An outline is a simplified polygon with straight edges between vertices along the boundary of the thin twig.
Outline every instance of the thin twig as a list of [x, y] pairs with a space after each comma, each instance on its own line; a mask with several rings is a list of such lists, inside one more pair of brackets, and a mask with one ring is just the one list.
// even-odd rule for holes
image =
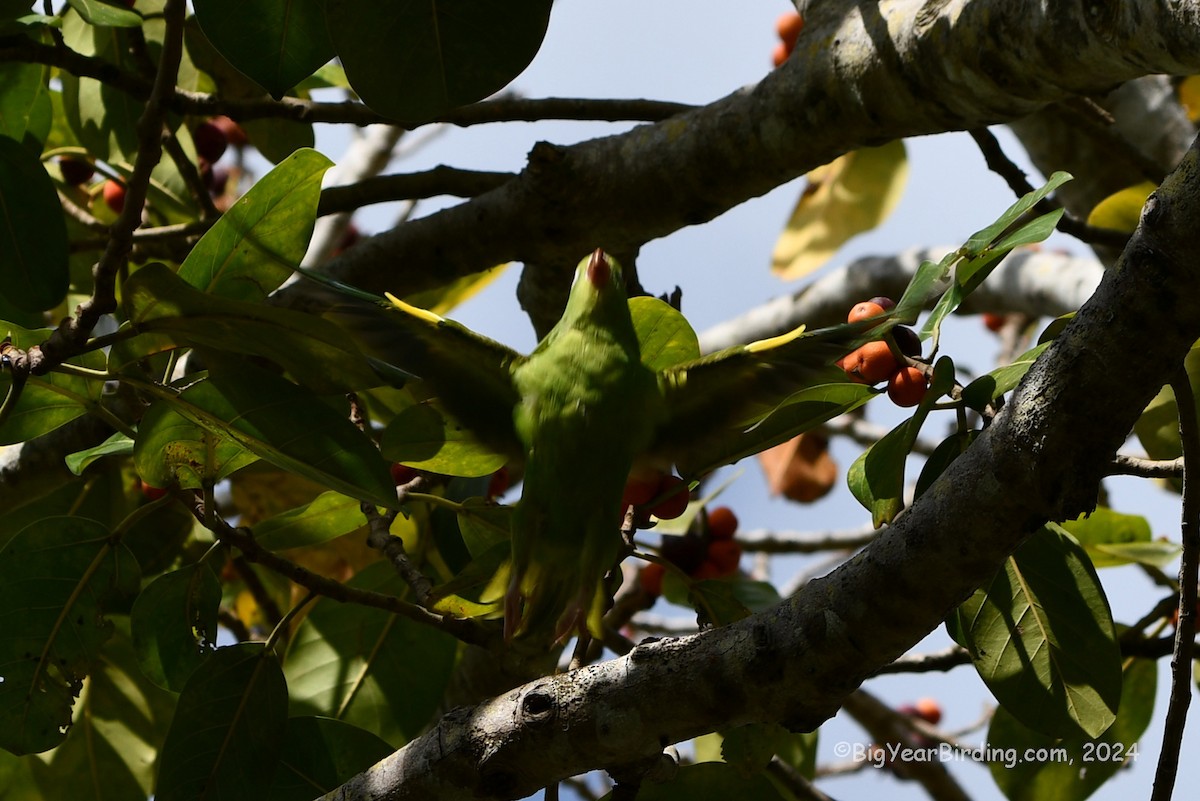
[[1184, 473], [1184, 461], [1183, 456], [1173, 460], [1154, 460], [1125, 455], [1117, 454], [1109, 468], [1108, 475], [1126, 475], [1147, 478], [1181, 478]]
[[[968, 131], [977, 144], [989, 169], [996, 173], [1006, 181], [1016, 196], [1021, 197], [1036, 189], [1030, 184], [1022, 170], [1008, 158], [993, 134], [987, 128], [975, 128]], [[1102, 244], [1123, 250], [1130, 236], [1120, 231], [1092, 226], [1065, 212], [1056, 227], [1061, 231], [1089, 244]], [[1062, 207], [1044, 198], [1033, 208], [1037, 213], [1044, 214]]]
[[1200, 548], [1200, 483], [1191, 473], [1200, 460], [1200, 425], [1195, 412], [1195, 402], [1189, 377], [1183, 369], [1171, 384], [1176, 396], [1185, 470], [1183, 482], [1181, 525], [1182, 554], [1179, 571], [1179, 614], [1171, 663], [1172, 683], [1164, 725], [1163, 738], [1150, 801], [1167, 801], [1171, 798], [1176, 779], [1183, 733], [1192, 692], [1192, 663], [1196, 627], [1195, 614]]

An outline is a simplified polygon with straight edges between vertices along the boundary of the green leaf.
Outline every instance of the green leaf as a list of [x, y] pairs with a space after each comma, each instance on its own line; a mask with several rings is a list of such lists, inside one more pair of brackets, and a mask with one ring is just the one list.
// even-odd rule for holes
[[[1010, 801], [1083, 801], [1128, 763], [1137, 759], [1138, 741], [1148, 726], [1152, 716], [1157, 685], [1157, 666], [1153, 660], [1134, 659], [1124, 671], [1120, 707], [1114, 723], [1098, 738], [1089, 740], [1076, 736], [1057, 739], [1025, 727], [1003, 707], [998, 708], [992, 718], [986, 741], [995, 758], [989, 765], [995, 782]], [[1026, 760], [1021, 758], [1028, 750], [1041, 758]]]
[[30, 126], [30, 121], [35, 112], [35, 105], [44, 88], [43, 65], [17, 62], [0, 63], [0, 135], [21, 142]]
[[[180, 267], [179, 276], [204, 292], [244, 301], [260, 301], [290, 276], [305, 254], [314, 227], [322, 177], [333, 162], [316, 151], [302, 148], [294, 153], [254, 184], [197, 243]], [[282, 9], [286, 4], [272, 2]]]
[[974, 380], [964, 388], [962, 395], [964, 403], [971, 408], [982, 411], [985, 406], [1000, 396], [1016, 387], [1037, 358], [1052, 344], [1048, 342], [1039, 345], [1027, 351], [1010, 364], [998, 368]]
[[161, 575], [145, 588], [134, 603], [131, 614], [131, 628], [137, 660], [143, 674], [157, 685], [175, 692], [182, 692], [189, 677], [215, 650], [217, 637], [217, 614], [221, 599], [221, 586], [217, 577], [207, 565], [200, 563]]
[[195, 423], [176, 410], [171, 402], [160, 400], [151, 404], [139, 425], [138, 435], [133, 447], [134, 465], [138, 475], [151, 486], [163, 488], [176, 486], [185, 489], [198, 489], [215, 483], [257, 460], [258, 456], [234, 440]]
[[1121, 693], [1121, 658], [1107, 601], [1094, 569], [1082, 547], [1060, 527], [1050, 523], [1018, 548], [990, 583], [957, 609], [958, 629], [980, 675], [1001, 704], [1027, 727], [1054, 736], [1073, 736], [1081, 732], [1096, 738], [1113, 723]]
[[707, 436], [704, 449], [693, 449], [677, 465], [680, 475], [685, 478], [702, 476], [716, 468], [756, 453], [812, 429], [833, 418], [859, 407], [877, 394], [872, 388], [856, 383], [838, 383], [812, 386], [793, 394], [761, 420], [745, 430], [732, 428], [722, 436]]
[[[40, 799], [87, 798], [96, 801], [123, 801], [148, 798], [151, 794], [156, 766], [157, 746], [165, 736], [175, 704], [174, 696], [151, 684], [139, 671], [129, 636], [126, 618], [116, 616], [114, 634], [105, 645], [77, 705], [75, 721], [64, 743], [48, 754], [28, 759], [41, 791]], [[7, 783], [0, 777], [0, 799], [10, 801]]]
[[[123, 299], [130, 324], [140, 333], [166, 335], [175, 345], [213, 348], [221, 352], [261, 356], [277, 364], [299, 381], [319, 392], [335, 392], [378, 385], [380, 379], [350, 338], [334, 323], [312, 315], [264, 304], [206, 294], [187, 284], [163, 265], [154, 263], [137, 270], [123, 287]], [[121, 349], [121, 355], [136, 356], [136, 349]], [[152, 348], [161, 348], [163, 343], [155, 341]]]
[[[419, 734], [439, 709], [457, 652], [456, 640], [429, 627], [386, 612], [322, 599], [318, 601], [304, 620], [289, 647], [285, 662], [294, 715], [316, 714], [330, 717], [373, 731], [395, 748]], [[353, 587], [402, 596], [407, 589], [388, 563], [376, 563], [363, 570], [348, 583]]]
[[[91, 154], [105, 161], [132, 164], [136, 157], [138, 143], [136, 125], [145, 106], [144, 102], [127, 92], [93, 78], [79, 77], [67, 71], [61, 71], [63, 111], [70, 129]], [[66, 45], [81, 55], [95, 58], [134, 73], [140, 72], [140, 64], [132, 54], [127, 32], [119, 28], [91, 26], [76, 13], [68, 12], [63, 17], [63, 40]]]
[[320, 717], [292, 717], [287, 722], [283, 753], [266, 801], [310, 801], [316, 795], [331, 792], [350, 779], [390, 755], [394, 749], [372, 732], [333, 719]]
[[337, 492], [324, 492], [310, 503], [274, 516], [254, 526], [256, 540], [260, 546], [272, 550], [282, 550], [319, 544], [344, 535], [366, 525], [366, 519], [361, 510], [361, 502]]
[[953, 384], [955, 372], [953, 362], [947, 357], [943, 357], [936, 363], [929, 391], [910, 418], [892, 430], [858, 457], [847, 472], [847, 482], [852, 493], [872, 515], [873, 524], [877, 528], [886, 523], [890, 523], [903, 508], [905, 464], [927, 415], [939, 398], [947, 392]]
[[103, 616], [106, 602], [136, 593], [139, 579], [136, 561], [124, 546], [111, 540], [109, 530], [100, 522], [80, 517], [48, 517], [25, 527], [0, 550], [0, 618], [4, 620], [0, 651], [0, 747], [19, 755], [44, 751], [61, 743], [71, 723], [71, 708], [113, 627]]
[[66, 464], [69, 470], [75, 475], [81, 475], [86, 468], [95, 462], [109, 455], [125, 456], [132, 455], [134, 448], [134, 441], [121, 432], [116, 432], [99, 445], [70, 454], [66, 458]]
[[441, 474], [469, 477], [490, 475], [505, 464], [507, 458], [489, 449], [477, 440], [472, 433], [428, 401], [408, 407], [400, 411], [385, 428], [380, 445], [380, 451], [385, 458], [419, 469]]
[[1070, 174], [1060, 171], [1055, 171], [1045, 185], [1025, 195], [1009, 207], [995, 222], [972, 235], [965, 244], [963, 250], [968, 257], [979, 255], [990, 246], [1023, 215], [1055, 189], [1073, 178]]
[[508, 543], [511, 539], [513, 507], [489, 503], [477, 497], [462, 502], [457, 520], [462, 539], [472, 558], [478, 557], [496, 545], [502, 543]]
[[1090, 514], [1082, 515], [1077, 520], [1065, 521], [1061, 524], [1062, 528], [1072, 535], [1087, 551], [1094, 566], [1098, 568], [1126, 564], [1125, 560], [1107, 558], [1104, 552], [1096, 546], [1123, 544], [1149, 543], [1153, 537], [1149, 521], [1141, 516], [1120, 513], [1105, 507], [1099, 507]]
[[783, 801], [783, 797], [765, 774], [761, 773], [746, 777], [734, 767], [723, 762], [703, 762], [698, 764], [681, 766], [669, 782], [643, 784], [638, 793], [638, 801], [726, 801], [730, 799], [742, 799], [746, 801]]
[[[325, 2], [320, 0], [195, 0], [194, 7], [200, 26], [212, 44], [231, 64], [264, 87], [277, 99], [336, 55], [326, 29]], [[377, 18], [366, 26], [380, 25]]]
[[143, 22], [142, 17], [134, 11], [100, 0], [68, 0], [70, 6], [88, 23], [95, 26], [116, 27], [140, 27]]
[[161, 752], [155, 801], [192, 801], [196, 799], [251, 798], [268, 791], [281, 753], [287, 717], [287, 686], [278, 660], [259, 643], [244, 643], [219, 649], [191, 675], [180, 696], [176, 712]]
[[0, 136], [0, 279], [7, 302], [26, 311], [41, 311], [54, 307], [65, 297], [68, 286], [68, 239], [64, 218], [53, 183], [35, 154], [19, 142], [6, 136]]
[[946, 254], [939, 262], [924, 261], [917, 269], [893, 311], [893, 316], [898, 322], [909, 325], [914, 324], [936, 291], [939, 284], [949, 277], [951, 267], [960, 256], [959, 251]]
[[389, 508], [397, 508], [398, 504], [388, 466], [370, 440], [343, 414], [304, 389], [266, 371], [238, 367], [221, 371], [197, 382], [175, 397], [164, 392], [162, 396], [181, 414], [206, 429], [229, 439], [278, 467], [300, 475], [339, 492]]
[[751, 776], [764, 770], [772, 758], [790, 736], [789, 732], [779, 723], [755, 723], [737, 727], [722, 732], [721, 756], [724, 762], [732, 766], [744, 776]]
[[552, 0], [536, 0], [500, 4], [486, 0], [396, 4], [381, 16], [378, 5], [368, 0], [328, 0], [327, 19], [331, 38], [352, 87], [369, 107], [385, 116], [411, 123], [426, 121], [459, 106], [478, 101], [502, 89], [528, 65], [540, 47], [547, 28]]
[[926, 460], [915, 485], [914, 495], [917, 499], [927, 491], [929, 487], [969, 446], [979, 432], [972, 430], [953, 434], [938, 445]]
[[[8, 419], [0, 428], [0, 444], [23, 442], [49, 432], [89, 412], [99, 402], [103, 389], [103, 380], [96, 380], [55, 372], [39, 376], [30, 376]], [[26, 350], [41, 343], [53, 332], [49, 329], [27, 330], [13, 324], [0, 321], [15, 346]], [[94, 370], [104, 371], [105, 359], [103, 352], [93, 351], [71, 358], [67, 363]], [[11, 371], [0, 371], [0, 393], [8, 394], [12, 381]]]
[[690, 360], [701, 358], [697, 335], [683, 315], [668, 304], [656, 298], [640, 296], [629, 299], [630, 313], [640, 349], [642, 363], [652, 370], [659, 371]]

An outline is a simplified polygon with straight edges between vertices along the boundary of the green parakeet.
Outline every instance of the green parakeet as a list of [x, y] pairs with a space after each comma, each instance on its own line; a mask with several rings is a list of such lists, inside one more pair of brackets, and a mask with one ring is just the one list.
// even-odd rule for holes
[[331, 315], [354, 333], [367, 355], [428, 381], [442, 406], [487, 446], [524, 465], [524, 488], [513, 518], [511, 572], [505, 603], [506, 635], [558, 640], [584, 628], [599, 637], [607, 599], [602, 582], [621, 552], [622, 492], [633, 467], [648, 464], [667, 469], [710, 439], [747, 426], [792, 393], [811, 384], [841, 380], [831, 364], [863, 341], [862, 326], [843, 326], [807, 334], [802, 329], [654, 372], [643, 363], [619, 263], [599, 249], [578, 264], [563, 317], [528, 357], [455, 323], [391, 297], [391, 308], [344, 306]]

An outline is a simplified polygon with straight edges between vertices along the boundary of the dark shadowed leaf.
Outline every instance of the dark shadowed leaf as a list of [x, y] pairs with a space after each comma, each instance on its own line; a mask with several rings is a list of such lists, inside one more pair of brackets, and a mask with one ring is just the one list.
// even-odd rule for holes
[[144, 589], [135, 602], [131, 614], [131, 628], [137, 660], [143, 674], [157, 685], [175, 692], [182, 692], [190, 676], [214, 650], [217, 636], [217, 614], [221, 599], [221, 586], [215, 574], [206, 564], [199, 563], [159, 576]]
[[68, 285], [68, 242], [65, 222], [53, 183], [35, 154], [19, 142], [7, 136], [0, 136], [0, 280], [7, 301], [21, 310], [42, 311], [57, 305], [65, 296]]
[[332, 791], [349, 779], [390, 755], [394, 749], [372, 732], [326, 717], [293, 717], [288, 720], [282, 757], [266, 801], [309, 801], [318, 795]]

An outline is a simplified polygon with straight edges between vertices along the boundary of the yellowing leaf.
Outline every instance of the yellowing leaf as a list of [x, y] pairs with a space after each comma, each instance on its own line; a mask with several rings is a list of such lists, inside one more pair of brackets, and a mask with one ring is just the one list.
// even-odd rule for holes
[[1140, 219], [1140, 213], [1149, 195], [1158, 187], [1150, 182], [1143, 182], [1119, 191], [1101, 200], [1088, 215], [1087, 223], [1092, 226], [1133, 233]]
[[794, 280], [819, 268], [846, 242], [857, 234], [875, 228], [891, 213], [899, 199], [907, 177], [908, 168], [903, 140], [897, 140], [876, 148], [866, 148], [846, 154], [808, 174], [808, 183], [775, 247], [772, 259], [772, 269], [782, 280]]
[[1178, 100], [1184, 107], [1188, 117], [1193, 123], [1200, 122], [1200, 76], [1195, 75], [1184, 78], [1178, 87]]

